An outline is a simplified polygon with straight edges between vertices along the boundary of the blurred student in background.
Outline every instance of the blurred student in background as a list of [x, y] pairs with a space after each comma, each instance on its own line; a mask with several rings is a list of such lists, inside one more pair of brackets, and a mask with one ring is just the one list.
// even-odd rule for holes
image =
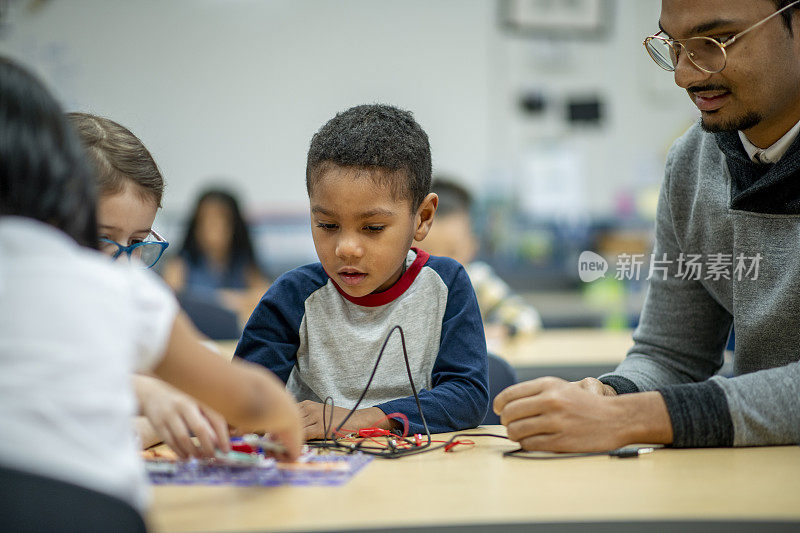
[[214, 300], [237, 314], [244, 321], [250, 314], [269, 285], [257, 262], [248, 228], [235, 197], [230, 192], [220, 189], [209, 189], [201, 193], [191, 216], [181, 250], [176, 257], [170, 258], [163, 271], [164, 280], [178, 293], [186, 293]]
[[447, 179], [435, 178], [431, 186], [431, 192], [438, 194], [439, 200], [435, 221], [427, 236], [421, 243], [421, 247], [433, 255], [451, 257], [463, 265], [467, 270], [477, 297], [485, 327], [488, 341], [502, 342], [509, 339], [534, 334], [541, 328], [541, 319], [536, 309], [524, 302], [519, 296], [514, 294], [505, 282], [497, 276], [488, 264], [474, 260], [479, 248], [478, 241], [472, 227], [471, 212], [473, 202], [470, 193], [463, 187]]
[[[110, 119], [85, 113], [68, 113], [67, 117], [77, 134], [97, 178], [97, 214], [99, 249], [116, 260], [127, 260], [134, 256], [146, 267], [153, 267], [169, 244], [153, 230], [152, 226], [161, 203], [165, 185], [162, 175], [150, 152], [131, 131]], [[166, 383], [153, 377], [138, 374], [134, 379], [134, 387], [143, 417], [136, 418], [136, 426], [142, 446], [146, 447], [164, 441], [181, 457], [194, 456], [213, 457], [216, 446], [227, 451], [229, 440], [227, 424], [222, 416]], [[192, 434], [198, 438], [199, 448], [191, 441]]]
[[[268, 429], [286, 445], [286, 459], [298, 458], [300, 450], [300, 425], [297, 407], [274, 375], [256, 366], [237, 361], [231, 365], [205, 347], [166, 286], [152, 272], [109, 261], [97, 252], [96, 185], [84, 152], [55, 99], [31, 74], [0, 56], [0, 287], [0, 467], [10, 472], [35, 474], [58, 479], [118, 498], [141, 510], [147, 503], [147, 484], [129, 423], [135, 407], [130, 381], [133, 369], [151, 369], [158, 376], [215, 407], [237, 426]], [[41, 505], [41, 514], [46, 517], [48, 505]], [[37, 454], [36, 445], [48, 451]]]

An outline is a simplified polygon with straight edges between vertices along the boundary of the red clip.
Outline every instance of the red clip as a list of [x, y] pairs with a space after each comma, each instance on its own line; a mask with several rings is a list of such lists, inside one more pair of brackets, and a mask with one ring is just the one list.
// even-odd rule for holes
[[233, 451], [250, 454], [258, 452], [256, 449], [249, 445], [244, 443], [239, 442], [237, 443], [231, 443], [231, 450]]
[[415, 434], [414, 437], [415, 443], [417, 447], [421, 446], [421, 435], [419, 434]]
[[358, 433], [359, 436], [365, 438], [371, 438], [385, 436], [395, 436], [387, 430], [382, 429], [373, 427], [374, 428], [364, 428], [359, 430]]
[[459, 441], [455, 441], [451, 443], [446, 445], [445, 444], [444, 450], [445, 452], [449, 452], [456, 446], [461, 443]]

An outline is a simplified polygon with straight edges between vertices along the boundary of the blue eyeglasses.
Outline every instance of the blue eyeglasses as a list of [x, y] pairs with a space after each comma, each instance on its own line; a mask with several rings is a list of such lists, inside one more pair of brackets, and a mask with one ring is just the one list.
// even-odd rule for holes
[[110, 256], [112, 260], [116, 260], [125, 254], [125, 256], [129, 261], [133, 258], [139, 261], [146, 268], [150, 268], [155, 265], [169, 245], [167, 241], [152, 229], [146, 240], [132, 244], [128, 246], [124, 246], [114, 241], [105, 238], [101, 238], [99, 244], [100, 251]]

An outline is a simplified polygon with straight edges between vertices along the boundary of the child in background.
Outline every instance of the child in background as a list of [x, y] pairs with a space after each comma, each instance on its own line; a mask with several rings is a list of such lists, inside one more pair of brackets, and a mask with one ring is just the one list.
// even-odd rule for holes
[[[168, 244], [151, 229], [160, 206], [164, 189], [164, 181], [160, 171], [149, 151], [131, 131], [110, 119], [85, 113], [69, 113], [66, 117], [77, 133], [97, 178], [97, 218], [100, 250], [113, 257], [124, 260], [134, 255], [143, 261], [144, 266], [153, 267]], [[181, 458], [192, 456], [213, 457], [216, 447], [228, 452], [229, 442], [228, 424], [221, 415], [160, 380], [144, 375], [135, 375], [134, 388], [142, 415], [135, 422], [141, 444], [145, 448], [164, 440]], [[192, 434], [198, 438], [199, 448], [191, 439]]]
[[295, 404], [274, 376], [258, 367], [241, 363], [230, 364], [204, 347], [168, 289], [150, 272], [110, 261], [96, 251], [98, 240], [95, 213], [95, 183], [83, 150], [55, 100], [35, 78], [10, 61], [0, 58], [0, 287], [0, 465], [59, 479], [120, 498], [142, 510], [146, 502], [145, 476], [130, 424], [135, 404], [129, 380], [134, 369], [152, 369], [157, 376], [212, 406], [240, 427], [269, 429], [286, 447], [285, 460], [299, 456], [301, 429]]
[[245, 319], [249, 316], [269, 283], [258, 266], [247, 226], [236, 199], [230, 192], [218, 189], [208, 189], [200, 195], [190, 220], [179, 256], [168, 261], [163, 274], [165, 281], [178, 293], [185, 292], [215, 300]]
[[[313, 136], [308, 154], [306, 172], [314, 244], [320, 262], [289, 271], [274, 282], [252, 314], [236, 350], [236, 356], [273, 369], [299, 401], [307, 439], [323, 437], [323, 402], [328, 395], [334, 399], [333, 426], [337, 426], [354, 406], [366, 384], [387, 334], [398, 323], [404, 330], [411, 370], [428, 426], [433, 433], [473, 428], [481, 422], [488, 406], [486, 346], [478, 307], [466, 271], [452, 259], [435, 257], [410, 246], [426, 237], [437, 206], [436, 194], [430, 194], [431, 158], [428, 137], [409, 112], [385, 105], [360, 105], [336, 115]], [[385, 416], [397, 412], [409, 417], [411, 433], [425, 432], [410, 387], [400, 341], [396, 332], [385, 352], [364, 402], [347, 423], [347, 431], [368, 427], [397, 428], [398, 421]]]
[[536, 309], [524, 302], [521, 297], [515, 295], [504, 281], [497, 276], [488, 264], [474, 260], [478, 247], [478, 241], [473, 231], [471, 218], [472, 198], [467, 190], [454, 182], [437, 178], [432, 182], [431, 190], [439, 196], [436, 222], [420, 246], [430, 253], [453, 258], [466, 268], [476, 294], [489, 341], [500, 344], [509, 339], [534, 334], [541, 328], [541, 319]]

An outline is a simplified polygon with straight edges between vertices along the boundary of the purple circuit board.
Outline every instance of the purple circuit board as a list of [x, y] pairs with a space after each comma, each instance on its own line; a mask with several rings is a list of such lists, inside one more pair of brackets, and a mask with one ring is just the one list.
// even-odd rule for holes
[[372, 456], [359, 453], [342, 455], [305, 453], [297, 463], [278, 463], [274, 459], [259, 457], [248, 463], [223, 460], [203, 460], [174, 461], [157, 459], [145, 461], [147, 473], [152, 484], [203, 485], [270, 486], [286, 485], [301, 486], [336, 486], [343, 485], [372, 460]]

